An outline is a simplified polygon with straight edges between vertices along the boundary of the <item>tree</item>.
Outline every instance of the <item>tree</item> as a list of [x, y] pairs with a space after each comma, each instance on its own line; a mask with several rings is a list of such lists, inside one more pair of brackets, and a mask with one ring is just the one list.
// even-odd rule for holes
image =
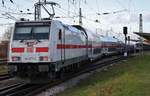
[[14, 27], [10, 26], [6, 29], [1, 42], [0, 43], [0, 58], [7, 58], [8, 46], [10, 40], [11, 34], [13, 30], [13, 28]]
[[14, 27], [10, 26], [5, 30], [5, 32], [2, 39], [6, 41], [10, 41], [11, 34], [13, 30], [13, 28]]

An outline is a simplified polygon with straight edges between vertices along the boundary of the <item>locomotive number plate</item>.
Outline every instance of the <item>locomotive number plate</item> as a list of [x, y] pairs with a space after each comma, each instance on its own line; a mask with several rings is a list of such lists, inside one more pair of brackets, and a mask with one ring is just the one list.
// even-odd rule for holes
[[37, 60], [36, 55], [34, 54], [28, 54], [24, 55], [24, 61], [27, 62], [36, 62]]

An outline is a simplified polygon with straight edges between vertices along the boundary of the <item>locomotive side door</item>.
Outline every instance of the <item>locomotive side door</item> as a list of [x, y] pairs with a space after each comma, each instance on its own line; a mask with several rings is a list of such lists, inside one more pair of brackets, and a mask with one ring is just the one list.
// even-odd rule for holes
[[61, 45], [61, 61], [63, 65], [65, 62], [65, 29], [60, 29], [59, 32], [59, 38]]

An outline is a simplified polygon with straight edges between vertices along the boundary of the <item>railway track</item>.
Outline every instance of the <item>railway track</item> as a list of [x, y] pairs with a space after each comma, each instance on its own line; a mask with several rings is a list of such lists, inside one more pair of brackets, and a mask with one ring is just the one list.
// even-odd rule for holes
[[56, 80], [56, 82], [51, 82], [53, 83], [48, 84], [45, 86], [39, 88], [25, 95], [26, 96], [33, 96], [41, 92], [54, 86], [56, 86], [66, 81], [75, 77], [83, 74], [89, 72], [93, 71], [97, 69], [102, 68], [103, 70], [103, 68], [111, 66], [113, 64], [118, 62], [122, 60], [125, 60], [127, 58], [121, 57], [113, 59], [111, 59], [107, 60], [109, 59], [100, 61], [93, 63], [95, 64], [90, 64], [92, 65], [87, 68], [87, 69], [74, 73], [76, 74], [71, 74], [67, 77], [66, 77], [61, 80]]
[[22, 83], [12, 85], [5, 88], [0, 89], [0, 96], [34, 96], [34, 95], [39, 93], [45, 90], [57, 85], [62, 83], [66, 81], [82, 74], [93, 71], [100, 68], [104, 68], [109, 66], [113, 64], [122, 60], [123, 60], [127, 59], [123, 57], [115, 57], [117, 58], [102, 60], [98, 61], [93, 64], [91, 64], [88, 68], [87, 66], [84, 70], [83, 68], [82, 71], [77, 72], [73, 74], [69, 74], [69, 76], [64, 76], [66, 77], [60, 80], [57, 80], [50, 83], [49, 84], [37, 85]]
[[19, 84], [14, 84], [0, 89], [0, 96], [24, 96], [28, 93], [33, 92], [31, 91], [41, 87], [42, 86], [44, 85], [34, 85], [23, 83], [17, 83]]
[[0, 61], [0, 65], [8, 64], [7, 63], [7, 59], [1, 59]]
[[2, 74], [4, 75], [0, 75], [0, 81], [12, 78], [13, 77], [8, 74]]

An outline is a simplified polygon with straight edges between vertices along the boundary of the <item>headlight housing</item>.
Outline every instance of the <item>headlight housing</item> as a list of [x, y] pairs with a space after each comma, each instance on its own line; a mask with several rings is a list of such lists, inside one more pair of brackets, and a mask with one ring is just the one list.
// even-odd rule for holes
[[12, 61], [21, 61], [21, 57], [15, 56], [13, 56], [12, 59]]
[[48, 61], [48, 56], [40, 56], [39, 59], [41, 61]]

